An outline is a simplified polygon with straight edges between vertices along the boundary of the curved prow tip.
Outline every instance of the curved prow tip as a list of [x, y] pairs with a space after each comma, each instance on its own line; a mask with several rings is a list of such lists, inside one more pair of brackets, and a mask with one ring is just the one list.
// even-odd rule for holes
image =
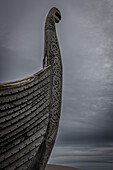
[[61, 13], [59, 9], [55, 7], [52, 7], [49, 12], [48, 14], [49, 18], [51, 15], [54, 19], [55, 23], [59, 23], [61, 19]]
[[[45, 37], [44, 52], [43, 67], [44, 68], [50, 65], [51, 65], [51, 61], [52, 57], [50, 53], [50, 48], [54, 48], [52, 50], [56, 47], [52, 45], [54, 43], [52, 43], [54, 40], [57, 47], [57, 50], [59, 51], [58, 39], [57, 38], [55, 23], [59, 23], [61, 19], [61, 12], [55, 7], [53, 7], [53, 9], [52, 7], [48, 13], [45, 24]], [[59, 53], [61, 52], [59, 52], [57, 52]]]

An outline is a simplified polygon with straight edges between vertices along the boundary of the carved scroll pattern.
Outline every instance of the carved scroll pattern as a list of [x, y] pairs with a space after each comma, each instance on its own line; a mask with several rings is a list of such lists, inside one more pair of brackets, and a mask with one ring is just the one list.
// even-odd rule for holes
[[50, 96], [51, 96], [50, 112], [50, 116], [49, 131], [47, 137], [46, 144], [47, 150], [44, 162], [42, 163], [46, 164], [46, 162], [49, 157], [55, 141], [57, 133], [58, 127], [60, 116], [61, 105], [62, 89], [62, 66], [60, 52], [57, 39], [55, 34], [53, 33], [51, 37], [50, 49], [49, 54], [51, 55], [49, 56], [51, 60], [51, 79], [51, 85], [52, 87]]
[[61, 97], [62, 81], [62, 76], [61, 63], [59, 53], [60, 53], [58, 47], [57, 43], [52, 41], [50, 45], [50, 53], [52, 56], [52, 95], [51, 110], [50, 114], [52, 115], [51, 118], [52, 123], [57, 125], [58, 121], [59, 122], [61, 102]]

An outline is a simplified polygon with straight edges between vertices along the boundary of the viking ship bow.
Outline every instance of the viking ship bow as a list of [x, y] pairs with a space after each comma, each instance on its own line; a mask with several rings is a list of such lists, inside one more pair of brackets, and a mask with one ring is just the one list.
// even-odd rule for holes
[[62, 68], [61, 57], [57, 38], [55, 26], [55, 22], [57, 23], [61, 20], [61, 16], [60, 11], [56, 8], [52, 8], [48, 14], [45, 25], [45, 45], [44, 50], [43, 69], [34, 75], [24, 79], [17, 81], [5, 83], [0, 83], [0, 170], [44, 170], [48, 160], [55, 141], [56, 136], [58, 128], [60, 115], [61, 106], [62, 88]]

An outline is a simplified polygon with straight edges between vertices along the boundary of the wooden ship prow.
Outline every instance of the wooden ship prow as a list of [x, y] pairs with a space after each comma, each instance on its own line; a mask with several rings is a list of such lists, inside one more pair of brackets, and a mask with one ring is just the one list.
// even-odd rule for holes
[[45, 27], [45, 41], [44, 50], [43, 69], [35, 74], [31, 76], [24, 79], [12, 82], [4, 83], [0, 83], [0, 170], [44, 170], [51, 153], [56, 137], [59, 123], [61, 109], [62, 89], [62, 64], [59, 46], [56, 33], [55, 24], [61, 20], [61, 15], [59, 10], [54, 7], [49, 12], [46, 20]]

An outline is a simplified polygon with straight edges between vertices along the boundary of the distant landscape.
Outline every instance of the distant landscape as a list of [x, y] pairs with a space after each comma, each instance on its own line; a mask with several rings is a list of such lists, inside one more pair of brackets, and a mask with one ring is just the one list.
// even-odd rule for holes
[[80, 170], [78, 169], [69, 167], [58, 165], [47, 165], [46, 170]]

